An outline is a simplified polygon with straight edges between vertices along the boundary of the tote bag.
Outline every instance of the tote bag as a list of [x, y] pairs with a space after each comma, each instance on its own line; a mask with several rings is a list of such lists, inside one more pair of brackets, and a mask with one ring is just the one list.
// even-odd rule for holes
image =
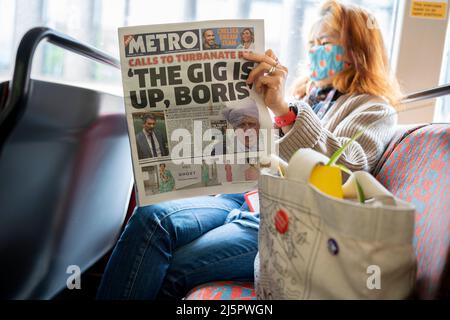
[[308, 183], [308, 179], [315, 165], [326, 162], [328, 158], [310, 149], [304, 149], [299, 154], [295, 179], [281, 177], [266, 173], [262, 174], [259, 181], [260, 215], [259, 244], [259, 252], [255, 261], [255, 286], [258, 299], [405, 299], [412, 293], [415, 280], [416, 261], [412, 243], [414, 228], [414, 208], [409, 204], [396, 198], [372, 176], [365, 172], [354, 172], [344, 186], [344, 196], [351, 199], [356, 198], [356, 178], [367, 196], [373, 199], [363, 204], [355, 200], [333, 198], [323, 193]]

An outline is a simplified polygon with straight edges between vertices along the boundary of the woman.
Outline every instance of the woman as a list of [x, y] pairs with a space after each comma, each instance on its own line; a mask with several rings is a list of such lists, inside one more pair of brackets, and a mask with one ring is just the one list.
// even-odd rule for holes
[[255, 48], [254, 45], [254, 37], [253, 30], [250, 28], [244, 28], [241, 33], [241, 43], [235, 48], [240, 49], [247, 49], [252, 50]]
[[167, 169], [165, 164], [160, 164], [160, 170], [159, 174], [160, 178], [160, 182], [159, 189], [160, 193], [166, 192], [173, 191], [175, 185], [175, 181], [170, 171]]
[[[319, 20], [312, 29], [310, 39], [310, 56], [311, 68], [309, 85], [299, 89], [305, 99], [289, 104], [284, 101], [284, 88], [287, 69], [279, 62], [273, 51], [269, 50], [264, 54], [248, 53], [245, 58], [260, 63], [250, 74], [247, 82], [255, 84], [255, 89], [263, 95], [265, 103], [273, 112], [284, 136], [278, 142], [281, 156], [286, 160], [299, 148], [310, 147], [329, 156], [357, 131], [376, 121], [378, 125], [370, 127], [357, 141], [352, 143], [339, 161], [352, 170], [372, 170], [392, 135], [396, 119], [388, 114], [395, 112], [391, 105], [395, 104], [399, 95], [396, 81], [389, 76], [388, 61], [379, 29], [367, 28], [368, 13], [360, 8], [343, 5], [335, 1], [329, 1], [323, 6]], [[181, 298], [194, 286], [214, 280], [253, 280], [253, 266], [257, 250], [259, 213], [250, 213], [241, 193], [214, 197], [200, 197], [167, 202], [145, 207], [137, 208], [116, 246], [108, 265], [99, 290], [98, 298], [139, 299], [170, 298]]]

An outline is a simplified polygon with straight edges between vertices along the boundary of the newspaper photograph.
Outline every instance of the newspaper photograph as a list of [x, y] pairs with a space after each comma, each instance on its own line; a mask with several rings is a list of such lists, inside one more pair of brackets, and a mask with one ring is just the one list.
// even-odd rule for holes
[[273, 151], [272, 122], [269, 113], [262, 100], [252, 87], [246, 84], [247, 77], [256, 64], [243, 58], [245, 51], [264, 52], [264, 29], [263, 20], [221, 20], [199, 22], [127, 27], [119, 29], [120, 56], [126, 113], [139, 206], [180, 198], [203, 195], [244, 192], [255, 188], [259, 173], [259, 158]]

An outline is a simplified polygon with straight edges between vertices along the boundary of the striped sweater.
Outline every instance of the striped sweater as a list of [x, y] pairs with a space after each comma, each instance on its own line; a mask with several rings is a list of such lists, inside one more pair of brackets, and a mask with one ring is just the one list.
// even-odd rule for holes
[[338, 162], [344, 165], [353, 171], [362, 170], [369, 171], [373, 169], [393, 135], [397, 119], [394, 108], [387, 103], [383, 98], [366, 94], [360, 95], [344, 95], [338, 98], [321, 120], [304, 101], [295, 101], [298, 111], [297, 118], [292, 128], [281, 138], [277, 142], [280, 156], [288, 161], [295, 151], [301, 148], [312, 148], [328, 156], [332, 154], [357, 132], [375, 121], [380, 120], [377, 124], [365, 131], [362, 136], [352, 143], [346, 150]]

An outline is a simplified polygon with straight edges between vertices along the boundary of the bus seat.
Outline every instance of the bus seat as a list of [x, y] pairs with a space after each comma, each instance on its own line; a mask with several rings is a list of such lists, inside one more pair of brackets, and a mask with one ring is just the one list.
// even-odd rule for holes
[[379, 181], [396, 196], [413, 204], [416, 210], [414, 246], [418, 264], [416, 287], [416, 297], [420, 299], [431, 299], [441, 297], [446, 292], [445, 284], [449, 285], [445, 274], [449, 261], [450, 235], [449, 231], [450, 223], [450, 199], [448, 195], [450, 188], [450, 124], [432, 124], [412, 131], [385, 153], [387, 157], [380, 171], [376, 176]]
[[123, 109], [123, 99], [106, 93], [43, 81], [32, 80], [31, 95], [25, 112], [5, 142], [0, 157], [0, 239], [1, 283], [0, 296], [4, 299], [50, 299], [66, 287], [66, 281], [73, 271], [69, 266], [77, 266], [82, 273], [112, 248], [120, 232], [129, 202], [133, 180], [131, 157], [126, 122], [125, 113], [102, 115], [101, 109], [112, 106], [118, 110]]

